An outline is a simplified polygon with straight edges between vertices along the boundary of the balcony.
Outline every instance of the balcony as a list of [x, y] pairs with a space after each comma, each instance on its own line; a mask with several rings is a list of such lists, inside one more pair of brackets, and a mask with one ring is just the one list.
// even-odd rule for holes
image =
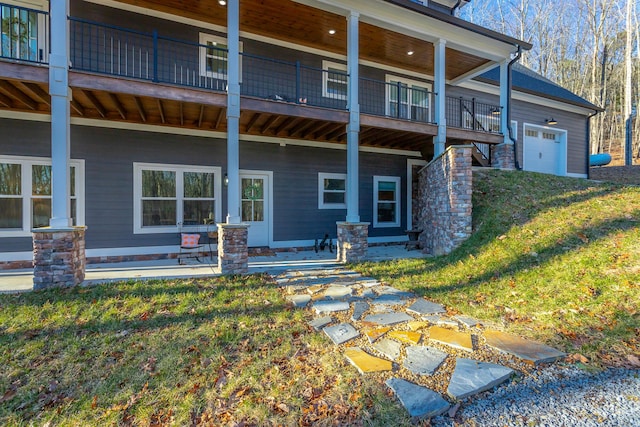
[[[197, 43], [164, 36], [157, 31], [143, 32], [76, 18], [70, 18], [70, 83], [73, 93], [72, 114], [76, 116], [225, 131], [227, 68], [228, 51], [223, 44], [206, 40]], [[288, 61], [241, 52], [241, 133], [245, 134], [341, 143], [346, 142], [347, 104], [347, 87], [352, 83], [349, 75], [340, 69], [321, 69], [299, 61]], [[362, 128], [359, 141], [362, 145], [423, 151], [437, 131], [433, 106], [436, 95], [425, 87], [361, 77], [358, 81]], [[1, 6], [0, 11], [14, 24], [3, 27], [0, 58], [19, 63], [46, 64], [48, 47], [46, 25], [48, 18], [47, 13], [11, 6]], [[500, 142], [500, 107], [467, 99], [446, 97], [447, 126], [461, 131], [452, 133], [455, 139], [494, 143]], [[0, 81], [0, 107], [44, 111], [48, 102], [46, 73], [34, 71], [31, 77], [8, 66]]]

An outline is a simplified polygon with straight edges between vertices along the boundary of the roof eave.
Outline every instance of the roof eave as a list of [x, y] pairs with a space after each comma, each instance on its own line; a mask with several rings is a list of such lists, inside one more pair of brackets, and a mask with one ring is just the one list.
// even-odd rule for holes
[[532, 44], [503, 34], [469, 22], [448, 14], [441, 12], [408, 0], [384, 0], [387, 2], [395, 5], [415, 12], [447, 23], [458, 27], [498, 41], [520, 47], [524, 50], [531, 50]]

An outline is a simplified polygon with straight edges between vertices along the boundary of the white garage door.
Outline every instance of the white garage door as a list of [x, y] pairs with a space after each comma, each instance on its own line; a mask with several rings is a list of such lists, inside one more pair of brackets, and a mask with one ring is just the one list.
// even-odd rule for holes
[[564, 169], [561, 164], [565, 161], [565, 156], [563, 152], [563, 147], [560, 134], [547, 129], [527, 127], [525, 129], [523, 153], [524, 161], [524, 169], [528, 171], [538, 172], [551, 174], [564, 175]]

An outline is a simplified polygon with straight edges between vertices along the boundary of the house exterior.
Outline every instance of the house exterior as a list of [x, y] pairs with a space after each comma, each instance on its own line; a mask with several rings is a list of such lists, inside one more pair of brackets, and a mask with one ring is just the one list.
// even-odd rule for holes
[[[418, 171], [450, 150], [465, 146], [475, 165], [513, 168], [515, 161], [528, 170], [587, 177], [588, 117], [599, 109], [514, 63], [529, 44], [455, 18], [455, 10], [466, 2], [402, 0], [235, 0], [226, 1], [92, 0], [1, 0], [2, 41], [0, 56], [0, 264], [7, 268], [44, 264], [49, 280], [59, 261], [82, 269], [85, 257], [91, 262], [172, 257], [178, 252], [180, 230], [207, 233], [218, 227], [217, 251], [223, 272], [244, 271], [248, 247], [292, 248], [309, 247], [326, 235], [338, 240], [341, 260], [357, 260], [369, 244], [403, 241], [406, 230], [420, 227]], [[54, 257], [59, 245], [73, 252], [61, 260]], [[70, 281], [81, 279], [67, 272]]]

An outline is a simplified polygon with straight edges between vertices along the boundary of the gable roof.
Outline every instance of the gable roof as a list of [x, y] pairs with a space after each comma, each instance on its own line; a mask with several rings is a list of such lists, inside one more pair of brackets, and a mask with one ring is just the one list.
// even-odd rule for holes
[[[512, 66], [512, 88], [520, 92], [527, 93], [593, 110], [600, 112], [605, 110], [590, 102], [528, 68], [517, 63]], [[474, 78], [476, 80], [495, 85], [499, 85], [500, 73], [499, 67], [496, 67]]]

